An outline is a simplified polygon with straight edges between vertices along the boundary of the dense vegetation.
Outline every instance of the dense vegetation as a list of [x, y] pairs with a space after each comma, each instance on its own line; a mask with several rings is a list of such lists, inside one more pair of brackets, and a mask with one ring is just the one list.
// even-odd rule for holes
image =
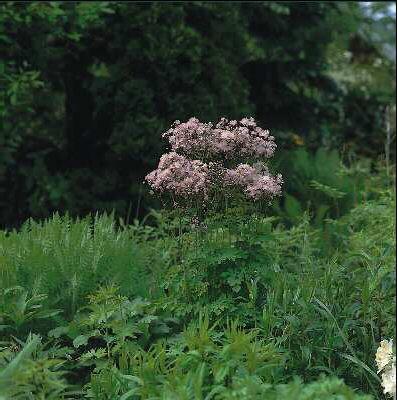
[[[189, 222], [168, 212], [153, 212], [149, 215], [150, 225], [136, 223], [128, 226], [110, 216], [97, 215], [76, 220], [68, 216], [55, 215], [44, 222], [27, 221], [19, 232], [0, 232], [0, 315], [2, 348], [0, 354], [0, 392], [4, 399], [58, 399], [62, 398], [127, 399], [260, 399], [383, 399], [374, 359], [380, 339], [395, 337], [395, 193], [390, 176], [383, 170], [374, 175], [367, 174], [356, 205], [341, 218], [326, 218], [318, 227], [307, 213], [294, 215], [293, 223], [286, 216], [272, 217], [239, 208], [229, 208], [227, 213], [206, 218], [205, 227], [192, 228]], [[334, 199], [341, 209], [343, 197]]]
[[[163, 149], [159, 136], [172, 121], [195, 116], [205, 121], [215, 120], [222, 116], [237, 118], [251, 114], [264, 126], [272, 129], [282, 150], [304, 143], [313, 150], [321, 146], [344, 148], [346, 154], [353, 150], [366, 156], [376, 157], [385, 150], [385, 107], [394, 101], [394, 62], [385, 55], [382, 45], [395, 41], [395, 20], [386, 14], [376, 20], [367, 16], [359, 3], [299, 2], [218, 3], [214, 2], [145, 3], [101, 2], [1, 2], [0, 7], [0, 79], [3, 95], [0, 100], [0, 227], [18, 226], [29, 217], [46, 218], [55, 210], [67, 210], [75, 216], [98, 210], [113, 211], [130, 221], [137, 215], [143, 216], [154, 203], [146, 195], [146, 188], [140, 184], [145, 174], [154, 167]], [[388, 7], [389, 3], [378, 3], [373, 6], [374, 13]]]
[[395, 17], [385, 12], [391, 4], [382, 2], [364, 6], [356, 2], [268, 2], [244, 3], [196, 2], [4, 2], [0, 4], [0, 79], [2, 91], [0, 108], [0, 400], [241, 400], [388, 400], [396, 385], [385, 373], [395, 373], [392, 341], [396, 339], [395, 122]]

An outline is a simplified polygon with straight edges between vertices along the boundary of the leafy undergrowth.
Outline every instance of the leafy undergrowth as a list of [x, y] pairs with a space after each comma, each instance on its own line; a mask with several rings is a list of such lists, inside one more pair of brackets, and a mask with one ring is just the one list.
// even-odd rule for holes
[[118, 227], [113, 218], [105, 215], [76, 221], [59, 215], [42, 223], [28, 221], [20, 232], [0, 232], [0, 399], [203, 399], [384, 399], [376, 371], [375, 353], [381, 339], [395, 337], [395, 207], [394, 190], [381, 190], [375, 200], [363, 202], [338, 220], [326, 220], [321, 228], [315, 228], [306, 214], [288, 229], [276, 218], [253, 214], [248, 216], [236, 208], [230, 208], [225, 215], [212, 217], [194, 229], [166, 214], [153, 213], [157, 227], [136, 224], [129, 227]]

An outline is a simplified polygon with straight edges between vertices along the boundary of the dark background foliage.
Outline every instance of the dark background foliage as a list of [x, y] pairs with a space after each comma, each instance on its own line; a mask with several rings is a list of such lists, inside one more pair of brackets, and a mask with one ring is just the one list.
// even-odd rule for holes
[[185, 120], [193, 115], [208, 122], [223, 116], [235, 119], [250, 114], [275, 135], [282, 153], [304, 144], [310, 152], [320, 147], [337, 148], [375, 159], [385, 150], [385, 107], [394, 102], [395, 86], [393, 49], [384, 45], [394, 43], [395, 18], [384, 12], [391, 3], [376, 3], [367, 9], [358, 3], [300, 2], [215, 3], [209, 2], [164, 3], [146, 2], [2, 2], [0, 6], [0, 78], [2, 95], [0, 101], [0, 228], [17, 226], [28, 217], [43, 218], [60, 209], [79, 216], [95, 210], [115, 210], [117, 215], [130, 220], [145, 213], [154, 203], [147, 195], [142, 177], [155, 166], [164, 148], [161, 135], [175, 119]]

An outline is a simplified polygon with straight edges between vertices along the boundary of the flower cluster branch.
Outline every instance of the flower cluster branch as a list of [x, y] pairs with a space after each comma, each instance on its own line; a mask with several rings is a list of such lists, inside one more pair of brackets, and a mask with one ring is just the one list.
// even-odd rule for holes
[[280, 195], [283, 182], [282, 175], [273, 176], [265, 165], [259, 161], [273, 157], [276, 147], [275, 139], [268, 131], [259, 127], [253, 118], [244, 118], [239, 121], [223, 118], [217, 123], [202, 123], [196, 118], [191, 118], [186, 122], [175, 121], [170, 129], [161, 136], [170, 143], [171, 151], [161, 157], [158, 168], [147, 175], [146, 180], [153, 190], [161, 194], [167, 193], [171, 195], [177, 204], [177, 199], [190, 198], [195, 198], [205, 202], [211, 201], [211, 194], [225, 192], [230, 189], [240, 190], [249, 200], [270, 200], [275, 196]]

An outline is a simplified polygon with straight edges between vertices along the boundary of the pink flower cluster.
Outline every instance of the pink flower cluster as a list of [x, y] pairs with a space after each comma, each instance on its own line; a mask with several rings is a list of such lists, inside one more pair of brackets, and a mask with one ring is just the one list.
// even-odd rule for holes
[[209, 158], [209, 157], [222, 155], [229, 159], [233, 158], [238, 159], [242, 157], [264, 157], [269, 158], [273, 156], [276, 146], [273, 136], [270, 136], [269, 131], [263, 129], [258, 126], [253, 118], [244, 118], [239, 121], [234, 120], [230, 121], [223, 117], [215, 126], [211, 123], [202, 123], [196, 118], [190, 118], [187, 122], [183, 123], [176, 121], [171, 128], [163, 134], [163, 138], [167, 138], [173, 151], [180, 152], [188, 156], [197, 156]]
[[146, 178], [152, 189], [161, 193], [166, 192], [170, 192], [183, 197], [197, 195], [207, 199], [210, 182], [209, 179], [209, 170], [206, 164], [198, 160], [190, 160], [174, 152], [170, 152], [162, 156], [157, 169], [148, 174]]
[[[242, 189], [247, 197], [254, 200], [270, 198], [280, 194], [283, 181], [281, 175], [272, 176], [267, 168], [261, 164], [251, 165], [241, 162], [250, 159], [270, 158], [274, 153], [276, 146], [274, 139], [267, 130], [258, 127], [253, 118], [244, 118], [239, 121], [232, 121], [222, 118], [215, 126], [211, 123], [201, 123], [197, 118], [191, 118], [186, 122], [176, 121], [168, 131], [162, 135], [169, 141], [172, 151], [162, 156], [157, 169], [145, 177], [152, 189], [160, 193], [168, 192], [177, 197], [183, 198], [198, 197], [204, 200], [209, 200], [211, 191], [224, 187], [231, 187]], [[221, 162], [233, 163], [240, 162], [235, 168], [226, 168]], [[203, 162], [211, 159], [216, 161]]]
[[271, 198], [277, 195], [281, 194], [281, 189], [283, 182], [282, 176], [279, 173], [276, 177], [271, 175], [266, 167], [261, 170], [257, 167], [254, 167], [247, 164], [240, 164], [234, 169], [227, 169], [224, 174], [223, 181], [226, 186], [234, 186], [243, 189], [246, 196], [254, 200], [258, 200], [264, 198]]

